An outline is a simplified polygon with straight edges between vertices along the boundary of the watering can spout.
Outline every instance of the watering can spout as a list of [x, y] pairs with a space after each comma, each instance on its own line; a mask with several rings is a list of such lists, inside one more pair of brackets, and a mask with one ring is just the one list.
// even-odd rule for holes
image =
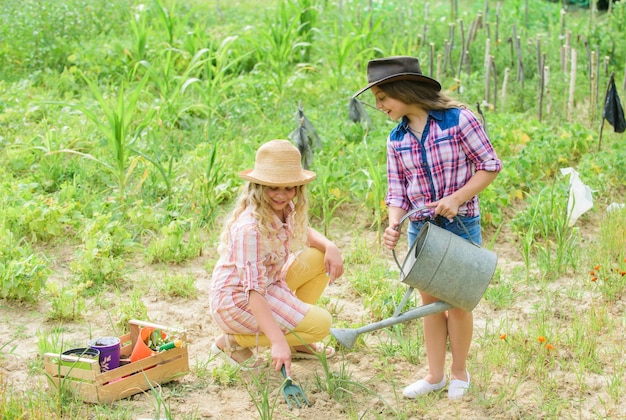
[[445, 311], [453, 307], [444, 301], [437, 301], [408, 311], [399, 315], [354, 329], [341, 329], [331, 328], [330, 332], [340, 344], [347, 348], [352, 348], [357, 340], [359, 334], [387, 327], [400, 323], [406, 322], [410, 320]]
[[341, 345], [349, 349], [353, 347], [357, 339], [359, 334], [356, 329], [338, 328], [331, 328], [330, 332], [337, 341]]

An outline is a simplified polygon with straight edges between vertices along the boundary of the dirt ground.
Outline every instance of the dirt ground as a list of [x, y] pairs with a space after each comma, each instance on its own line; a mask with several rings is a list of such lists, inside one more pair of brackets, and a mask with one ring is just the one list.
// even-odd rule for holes
[[[481, 403], [481, 395], [498, 395], [498, 385], [508, 380], [511, 372], [491, 372], [488, 382], [482, 381], [476, 345], [470, 351], [470, 362], [479, 392], [473, 392], [462, 400], [450, 402], [444, 392], [420, 402], [404, 399], [401, 393], [403, 387], [426, 374], [425, 357], [420, 355], [420, 364], [411, 364], [402, 355], [386, 357], [388, 365], [393, 367], [392, 380], [387, 375], [382, 379], [377, 335], [386, 334], [383, 330], [362, 335], [370, 346], [353, 351], [343, 351], [339, 345], [337, 355], [328, 361], [332, 370], [348, 369], [353, 379], [366, 385], [371, 392], [353, 396], [352, 406], [347, 402], [338, 402], [315, 388], [315, 374], [323, 375], [319, 360], [294, 361], [292, 369], [294, 380], [302, 385], [313, 406], [290, 411], [280, 395], [273, 418], [341, 419], [346, 418], [372, 419], [389, 418], [395, 409], [402, 418], [457, 418], [472, 419], [495, 418], [528, 418], [534, 404], [535, 390], [521, 381], [514, 403], [498, 408]], [[241, 373], [241, 381], [228, 386], [211, 384], [210, 380], [195, 375], [199, 367], [210, 370], [223, 361], [212, 359], [209, 349], [214, 340], [220, 333], [208, 314], [208, 296], [214, 253], [209, 244], [202, 257], [178, 266], [149, 266], [140, 263], [133, 269], [136, 276], [162, 276], [165, 268], [171, 275], [174, 271], [193, 274], [199, 293], [197, 299], [178, 299], [164, 298], [153, 287], [143, 298], [151, 322], [183, 328], [187, 331], [190, 373], [163, 388], [174, 418], [229, 419], [243, 419], [260, 418], [249, 393], [250, 373]], [[0, 359], [0, 366], [14, 386], [22, 389], [47, 388], [46, 379], [42, 374], [32, 372], [29, 367], [39, 356], [37, 346], [37, 332], [51, 330], [56, 324], [45, 319], [48, 303], [44, 301], [34, 305], [0, 301], [0, 313], [5, 337], [20, 337], [13, 352]], [[325, 295], [338, 311], [334, 318], [362, 325], [367, 316], [361, 299], [356, 298], [350, 286], [348, 273], [327, 289]], [[483, 299], [474, 311], [475, 337], [483, 332], [488, 322], [505, 318], [512, 320], [523, 318], [537, 298], [527, 292], [511, 309], [495, 311]], [[92, 309], [84, 321], [64, 324], [66, 341], [79, 341], [84, 338], [111, 335], [109, 320]], [[115, 402], [115, 407], [128, 407], [114, 412], [133, 412], [128, 418], [155, 418], [155, 399], [148, 394], [138, 394], [130, 398]], [[498, 266], [504, 277], [522, 262], [514, 244], [501, 235], [494, 248], [498, 256]], [[376, 239], [373, 232], [358, 227], [357, 232], [348, 232], [336, 241], [346, 255], [357, 240], [356, 236], [375, 247]], [[70, 249], [59, 253], [53, 278], [57, 280], [68, 276]], [[276, 396], [282, 381], [281, 374], [273, 372], [271, 382]], [[593, 392], [607, 394], [600, 383]], [[389, 266], [396, 267], [392, 255], [388, 253]], [[414, 328], [421, 328], [421, 321], [412, 321]], [[92, 414], [97, 411], [93, 405], [85, 409]], [[112, 293], [108, 298], [113, 302], [118, 298]], [[589, 233], [595, 229], [590, 224]], [[585, 412], [579, 412], [583, 419]]]

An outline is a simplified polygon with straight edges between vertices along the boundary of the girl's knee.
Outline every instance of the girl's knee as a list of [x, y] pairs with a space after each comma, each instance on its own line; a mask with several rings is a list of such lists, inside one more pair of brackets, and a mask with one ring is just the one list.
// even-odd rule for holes
[[461, 320], [468, 319], [472, 319], [473, 315], [471, 311], [466, 311], [462, 309], [458, 308], [453, 308], [448, 311], [448, 317], [451, 319], [456, 319]]
[[325, 254], [317, 248], [310, 247], [304, 252], [306, 256], [305, 259], [313, 270], [321, 270], [325, 271], [324, 260]]
[[311, 306], [307, 318], [311, 321], [309, 322], [310, 328], [310, 334], [316, 337], [317, 340], [321, 340], [329, 335], [332, 322], [332, 317], [330, 313], [324, 309], [317, 306]]

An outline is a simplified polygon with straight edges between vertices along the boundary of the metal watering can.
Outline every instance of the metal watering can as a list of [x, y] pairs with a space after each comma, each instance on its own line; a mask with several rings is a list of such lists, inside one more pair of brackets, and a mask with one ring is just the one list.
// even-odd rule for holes
[[[393, 256], [400, 269], [402, 282], [410, 286], [392, 317], [355, 329], [343, 329], [331, 328], [330, 332], [340, 344], [348, 348], [353, 348], [359, 334], [372, 331], [444, 311], [454, 307], [469, 311], [473, 310], [483, 296], [496, 269], [497, 257], [495, 253], [438, 226], [430, 222], [426, 222], [411, 247], [402, 265], [399, 264], [394, 251]], [[401, 313], [401, 312], [415, 287], [441, 300]], [[399, 222], [398, 229], [409, 216], [428, 208], [421, 207], [406, 214]], [[469, 233], [458, 216], [457, 219], [469, 237]]]

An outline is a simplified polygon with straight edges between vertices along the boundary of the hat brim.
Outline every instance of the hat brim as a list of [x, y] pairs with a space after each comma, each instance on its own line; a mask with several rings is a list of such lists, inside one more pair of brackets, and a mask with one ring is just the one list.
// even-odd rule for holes
[[410, 80], [423, 83], [430, 85], [438, 91], [442, 90], [441, 89], [441, 84], [436, 80], [427, 76], [421, 74], [415, 73], [399, 73], [370, 83], [365, 87], [356, 92], [352, 97], [355, 98], [367, 90], [374, 86], [395, 81], [406, 80]]
[[286, 180], [259, 178], [253, 169], [249, 169], [239, 173], [239, 177], [243, 180], [262, 185], [274, 187], [281, 187], [298, 186], [307, 184], [314, 180], [317, 173], [302, 169], [300, 177], [286, 181]]

